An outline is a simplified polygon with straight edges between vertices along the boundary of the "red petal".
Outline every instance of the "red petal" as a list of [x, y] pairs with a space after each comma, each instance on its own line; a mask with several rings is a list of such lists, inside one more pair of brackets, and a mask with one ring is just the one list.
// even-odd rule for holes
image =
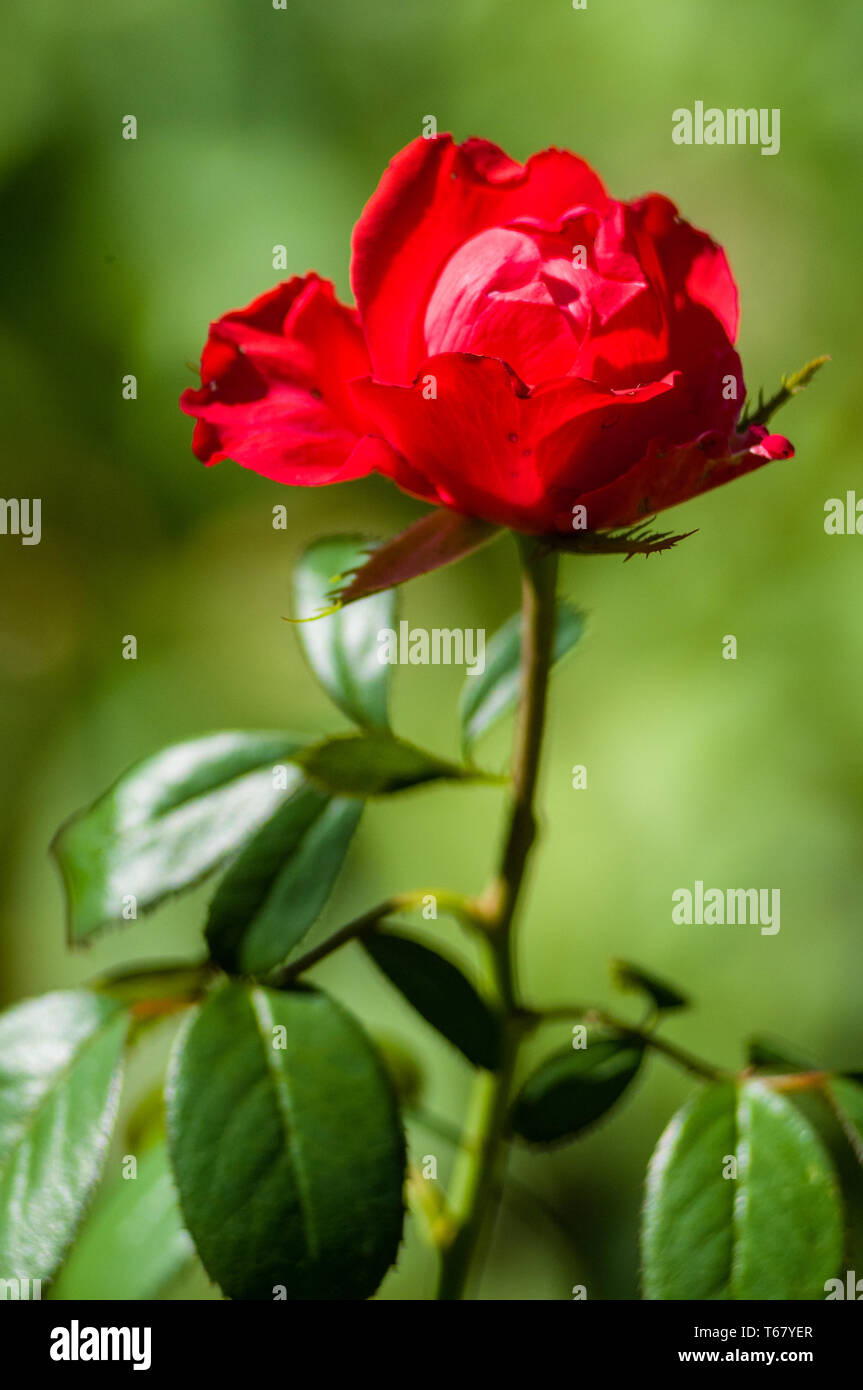
[[601, 183], [585, 163], [566, 151], [550, 150], [534, 155], [523, 167], [508, 158], [495, 144], [472, 139], [459, 148], [448, 134], [431, 139], [418, 138], [394, 158], [354, 230], [351, 278], [376, 376], [389, 382], [409, 383], [426, 355], [423, 326], [429, 295], [449, 257], [466, 241], [487, 228], [505, 225], [520, 214], [554, 220], [585, 204], [603, 208], [607, 199]]
[[[452, 353], [429, 359], [413, 387], [389, 386], [370, 379], [353, 382], [352, 391], [370, 427], [383, 437], [401, 457], [399, 470], [388, 471], [392, 479], [411, 492], [464, 513], [507, 525], [517, 525], [532, 500], [540, 500], [541, 490], [532, 458], [524, 456], [518, 433], [520, 418], [518, 392], [527, 390], [519, 380], [500, 360]], [[426, 399], [432, 378], [438, 398]]]
[[767, 434], [763, 428], [754, 427], [745, 438], [722, 441], [708, 434], [687, 445], [667, 450], [654, 444], [632, 469], [605, 487], [581, 497], [591, 528], [616, 528], [628, 525], [751, 472], [773, 459], [793, 457], [793, 447], [785, 437]]
[[331, 285], [312, 275], [287, 281], [241, 310], [232, 311], [212, 326], [202, 357], [202, 387], [182, 393], [181, 408], [198, 420], [192, 448], [202, 461], [212, 464], [227, 458], [280, 482], [301, 485], [329, 483], [363, 475], [373, 468], [381, 449], [356, 448], [362, 433], [345, 380], [368, 371], [368, 359], [355, 312], [337, 302]]
[[687, 337], [687, 328], [704, 323], [704, 314], [690, 315], [690, 309], [705, 309], [716, 319], [728, 341], [733, 344], [736, 339], [739, 319], [738, 293], [725, 253], [708, 234], [697, 229], [681, 218], [674, 204], [662, 195], [652, 194], [630, 205], [630, 223], [639, 245], [642, 265], [648, 256], [655, 260], [664, 283], [667, 297], [676, 311], [675, 329], [682, 330], [676, 345], [684, 353], [693, 344]]
[[212, 396], [205, 390], [184, 392], [180, 404], [185, 412], [198, 418], [193, 445], [196, 456], [209, 465], [228, 459], [278, 482], [296, 485], [325, 484], [363, 475], [370, 470], [359, 456], [353, 466], [348, 462], [359, 440], [355, 432], [340, 426], [328, 408], [303, 388], [286, 383], [271, 384], [255, 398], [240, 399], [228, 380], [220, 393]]
[[[549, 531], [571, 523], [571, 506], [582, 494], [629, 470], [643, 454], [650, 440], [669, 431], [676, 420], [679, 428], [691, 427], [691, 398], [672, 378], [626, 393], [616, 393], [589, 382], [569, 378], [531, 391], [502, 361], [465, 354], [446, 354], [427, 360], [413, 387], [388, 386], [366, 378], [351, 387], [369, 425], [401, 455], [398, 469], [384, 462], [381, 469], [407, 490], [460, 511], [524, 531]], [[437, 395], [427, 399], [433, 379]]]

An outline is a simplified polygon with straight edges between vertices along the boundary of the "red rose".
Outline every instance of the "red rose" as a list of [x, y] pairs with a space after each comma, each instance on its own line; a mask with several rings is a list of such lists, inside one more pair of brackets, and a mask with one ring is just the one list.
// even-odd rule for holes
[[416, 140], [394, 159], [355, 228], [351, 275], [357, 310], [339, 304], [329, 283], [312, 274], [293, 279], [213, 324], [203, 356], [201, 389], [185, 391], [181, 407], [196, 419], [194, 451], [207, 464], [229, 459], [282, 483], [309, 485], [336, 482], [379, 471], [419, 498], [527, 532], [572, 531], [574, 506], [584, 505], [590, 530], [627, 525], [794, 451], [786, 439], [755, 425], [742, 435], [735, 431], [745, 392], [740, 361], [734, 347], [738, 315], [736, 288], [722, 248], [680, 218], [672, 202], [657, 194], [627, 204], [611, 199], [590, 167], [567, 151], [547, 150], [519, 166], [494, 145], [475, 138], [458, 147], [444, 136]]

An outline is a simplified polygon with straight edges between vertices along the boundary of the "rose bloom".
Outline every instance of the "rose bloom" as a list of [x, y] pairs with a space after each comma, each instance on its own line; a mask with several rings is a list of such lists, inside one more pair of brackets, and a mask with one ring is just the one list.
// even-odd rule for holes
[[460, 146], [444, 135], [414, 141], [394, 158], [354, 230], [351, 275], [357, 309], [340, 304], [330, 283], [313, 274], [294, 278], [212, 324], [201, 362], [201, 387], [184, 392], [180, 406], [196, 419], [193, 450], [208, 465], [228, 459], [281, 483], [304, 486], [340, 482], [378, 471], [417, 498], [527, 533], [572, 532], [574, 508], [584, 506], [591, 531], [628, 525], [794, 451], [787, 440], [759, 426], [735, 430], [745, 393], [736, 340], [738, 295], [724, 252], [708, 235], [685, 222], [668, 199], [656, 193], [630, 203], [614, 200], [584, 160], [552, 148], [519, 165], [489, 141], [471, 139]]

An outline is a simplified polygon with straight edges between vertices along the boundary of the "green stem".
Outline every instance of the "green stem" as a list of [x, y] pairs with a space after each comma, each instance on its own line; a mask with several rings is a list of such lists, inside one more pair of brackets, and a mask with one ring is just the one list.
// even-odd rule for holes
[[393, 895], [347, 923], [315, 947], [280, 969], [269, 983], [277, 988], [284, 987], [349, 941], [359, 938], [375, 929], [384, 918], [417, 905], [420, 895], [414, 894]]
[[628, 1037], [662, 1054], [686, 1070], [710, 1082], [731, 1079], [736, 1074], [702, 1060], [658, 1035], [652, 1030], [634, 1026], [603, 1009], [588, 1006], [564, 1005], [529, 1011], [530, 1026], [535, 1027], [542, 1023], [560, 1019], [582, 1019], [589, 1023], [598, 1024], [624, 1037]]
[[427, 897], [434, 896], [438, 904], [468, 927], [475, 930], [478, 926], [476, 910], [468, 899], [462, 895], [444, 891], [425, 891], [394, 895], [347, 923], [315, 947], [280, 969], [268, 982], [274, 987], [280, 988], [292, 983], [297, 977], [317, 964], [342, 946], [375, 930], [384, 918], [422, 907]]
[[519, 537], [522, 566], [522, 611], [521, 696], [512, 767], [512, 786], [507, 828], [498, 871], [476, 908], [487, 935], [490, 991], [502, 1018], [502, 1055], [498, 1071], [479, 1073], [448, 1197], [448, 1215], [453, 1237], [442, 1255], [438, 1300], [462, 1300], [489, 1224], [496, 1197], [501, 1187], [506, 1154], [507, 1120], [518, 1052], [528, 1019], [519, 1004], [514, 967], [513, 927], [528, 860], [536, 835], [534, 802], [544, 727], [548, 678], [551, 669], [555, 620], [556, 555], [539, 553], [531, 539]]

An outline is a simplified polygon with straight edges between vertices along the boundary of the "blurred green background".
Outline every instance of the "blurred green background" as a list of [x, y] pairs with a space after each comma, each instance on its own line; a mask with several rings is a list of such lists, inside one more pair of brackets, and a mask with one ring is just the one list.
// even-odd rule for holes
[[[746, 1035], [766, 1031], [834, 1064], [862, 1064], [860, 1006], [863, 800], [860, 697], [863, 650], [859, 538], [824, 535], [823, 502], [859, 484], [859, 211], [863, 110], [853, 98], [863, 26], [859, 4], [753, 0], [593, 0], [579, 13], [565, 0], [293, 1], [281, 12], [265, 0], [34, 1], [6, 12], [0, 55], [4, 496], [43, 498], [43, 543], [0, 537], [0, 670], [3, 682], [0, 1003], [80, 982], [116, 962], [198, 954], [206, 888], [72, 956], [65, 950], [60, 886], [46, 849], [60, 821], [101, 792], [127, 765], [166, 742], [222, 727], [341, 728], [304, 665], [286, 615], [293, 558], [314, 536], [343, 529], [390, 535], [422, 510], [382, 480], [290, 493], [228, 463], [207, 472], [190, 455], [191, 426], [175, 402], [193, 375], [208, 321], [273, 284], [272, 245], [285, 243], [292, 270], [318, 269], [348, 295], [349, 232], [387, 161], [434, 113], [440, 130], [491, 137], [518, 158], [553, 143], [584, 154], [621, 198], [659, 189], [726, 246], [742, 295], [741, 351], [750, 391], [826, 351], [834, 363], [776, 419], [798, 456], [679, 509], [666, 520], [698, 533], [671, 554], [647, 561], [567, 560], [563, 589], [590, 612], [590, 635], [555, 680], [542, 789], [544, 837], [533, 866], [519, 949], [524, 990], [538, 1003], [570, 998], [612, 1004], [608, 958], [627, 956], [690, 991], [699, 1007], [669, 1023], [668, 1036], [722, 1064], [739, 1065]], [[584, 1141], [542, 1157], [517, 1154], [512, 1170], [561, 1213], [563, 1233], [516, 1193], [501, 1222], [481, 1293], [497, 1299], [566, 1299], [577, 1282], [600, 1300], [637, 1297], [637, 1221], [643, 1171], [657, 1136], [692, 1084], [657, 1058], [619, 1111]], [[412, 793], [369, 809], [323, 926], [332, 926], [392, 891], [439, 886], [478, 891], [492, 863], [501, 827], [501, 793], [475, 788]], [[467, 1069], [389, 990], [352, 946], [317, 973], [376, 1030], [402, 1041], [421, 1059], [429, 1107], [454, 1120], [466, 1099]], [[469, 562], [411, 584], [402, 611], [417, 626], [498, 626], [518, 602], [513, 547], [505, 539]], [[782, 931], [672, 926], [669, 895], [699, 877], [708, 885], [780, 887]], [[671, 111], [699, 99], [707, 105], [781, 108], [781, 152], [672, 145]], [[457, 670], [399, 668], [393, 713], [398, 730], [448, 756], [457, 752]], [[413, 1230], [382, 1297], [428, 1298], [434, 1263]], [[171, 1038], [168, 1024], [131, 1063], [124, 1114], [152, 1085]], [[442, 1140], [415, 1129], [411, 1154], [450, 1157]], [[481, 750], [493, 768], [506, 762], [508, 725]], [[289, 505], [289, 532], [271, 529], [275, 502]], [[574, 763], [588, 765], [588, 790], [571, 790]], [[123, 374], [138, 376], [138, 401], [121, 399]], [[138, 117], [138, 141], [121, 139], [123, 115]], [[738, 660], [720, 658], [724, 635], [737, 635]], [[137, 636], [138, 661], [121, 660], [121, 640]], [[187, 1298], [207, 1291], [200, 1276], [173, 1292]], [[437, 932], [461, 951], [457, 929], [441, 919]]]

